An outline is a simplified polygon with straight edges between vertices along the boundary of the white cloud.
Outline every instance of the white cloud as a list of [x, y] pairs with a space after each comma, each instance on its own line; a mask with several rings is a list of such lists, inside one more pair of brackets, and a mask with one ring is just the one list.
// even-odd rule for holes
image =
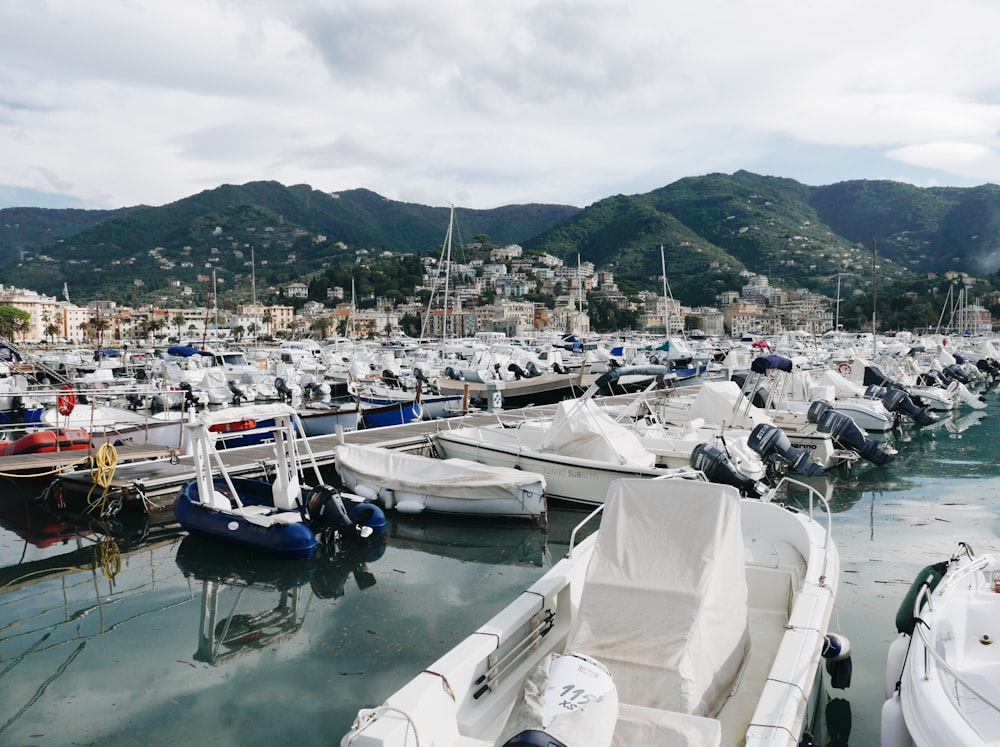
[[[256, 1], [58, 0], [13, 0], [0, 6], [0, 141], [6, 145], [0, 164], [0, 186], [70, 196], [95, 207], [167, 202], [219, 184], [269, 179], [333, 190], [364, 186], [393, 198], [443, 205], [451, 201], [474, 207], [537, 201], [583, 205], [621, 190], [650, 190], [684, 176], [745, 168], [821, 184], [848, 178], [875, 178], [895, 166], [907, 180], [965, 185], [997, 179], [997, 134], [1000, 130], [1000, 52], [990, 36], [1000, 21], [1000, 7], [987, 0], [845, 2], [829, 5], [778, 0], [689, 3], [526, 0], [487, 4], [444, 0], [293, 0], [280, 4]], [[857, 166], [850, 176], [829, 168], [839, 162]], [[790, 148], [797, 154], [792, 174], [786, 158]]]

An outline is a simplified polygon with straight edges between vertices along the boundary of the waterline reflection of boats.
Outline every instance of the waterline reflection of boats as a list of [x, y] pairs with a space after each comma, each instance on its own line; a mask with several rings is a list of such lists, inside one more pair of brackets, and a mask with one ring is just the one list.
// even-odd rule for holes
[[388, 514], [387, 534], [393, 548], [410, 549], [463, 561], [500, 565], [525, 564], [543, 567], [548, 563], [547, 533], [544, 527], [519, 521], [499, 521], [492, 519], [465, 519]]

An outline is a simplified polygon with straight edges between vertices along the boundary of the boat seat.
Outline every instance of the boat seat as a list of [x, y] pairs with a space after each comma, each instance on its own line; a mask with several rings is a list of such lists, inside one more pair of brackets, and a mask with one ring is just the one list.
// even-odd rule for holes
[[639, 745], [670, 745], [670, 747], [720, 747], [722, 740], [722, 723], [716, 719], [648, 708], [628, 704], [620, 703], [618, 717], [613, 736], [612, 747], [635, 747]]
[[724, 705], [749, 651], [749, 616], [739, 493], [731, 486], [680, 479], [624, 479], [612, 483], [582, 592], [579, 612], [566, 648], [590, 655], [608, 668], [617, 687], [619, 703], [713, 718]]
[[[301, 512], [297, 510], [284, 510], [276, 509], [272, 506], [260, 505], [245, 505], [242, 510], [243, 514], [248, 517], [253, 517], [256, 519], [267, 519], [269, 524], [288, 524], [301, 523], [302, 519]], [[253, 523], [261, 523], [259, 520]]]

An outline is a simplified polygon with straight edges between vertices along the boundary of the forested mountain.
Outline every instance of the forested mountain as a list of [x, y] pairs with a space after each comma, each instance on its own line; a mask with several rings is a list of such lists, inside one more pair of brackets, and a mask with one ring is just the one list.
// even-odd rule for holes
[[[775, 285], [810, 288], [833, 296], [839, 280], [846, 292], [870, 289], [874, 255], [880, 284], [914, 280], [927, 273], [952, 270], [985, 276], [1000, 267], [1000, 186], [924, 189], [889, 181], [852, 181], [813, 188], [790, 179], [741, 172], [685, 178], [645, 194], [611, 196], [585, 208], [555, 205], [514, 205], [488, 210], [455, 209], [455, 245], [520, 243], [529, 252], [549, 252], [572, 264], [579, 259], [613, 271], [623, 289], [660, 288], [663, 260], [674, 296], [691, 305], [713, 303], [716, 292], [741, 286], [740, 270], [767, 274]], [[140, 206], [111, 211], [58, 210], [22, 208], [0, 210], [0, 270], [5, 282], [57, 296], [66, 282], [80, 301], [99, 295], [126, 303], [175, 301], [180, 288], [216, 275], [220, 291], [237, 300], [248, 297], [252, 260], [258, 288], [278, 287], [290, 281], [343, 275], [360, 261], [391, 263], [394, 255], [438, 256], [448, 223], [450, 209], [392, 201], [363, 188], [330, 194], [302, 185], [287, 187], [275, 182], [256, 182], [223, 186], [159, 207]], [[410, 285], [418, 267], [409, 262], [404, 270], [384, 273]]]

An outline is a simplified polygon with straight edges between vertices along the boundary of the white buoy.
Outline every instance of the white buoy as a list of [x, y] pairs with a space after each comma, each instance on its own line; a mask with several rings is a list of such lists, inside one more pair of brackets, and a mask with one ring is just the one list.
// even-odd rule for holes
[[906, 655], [911, 637], [901, 633], [889, 646], [885, 671], [884, 694], [887, 699], [891, 697], [895, 691], [897, 682], [901, 677]]
[[881, 712], [880, 743], [881, 747], [914, 747], [914, 744], [906, 727], [900, 698], [898, 693], [893, 693], [891, 697], [885, 701]]

